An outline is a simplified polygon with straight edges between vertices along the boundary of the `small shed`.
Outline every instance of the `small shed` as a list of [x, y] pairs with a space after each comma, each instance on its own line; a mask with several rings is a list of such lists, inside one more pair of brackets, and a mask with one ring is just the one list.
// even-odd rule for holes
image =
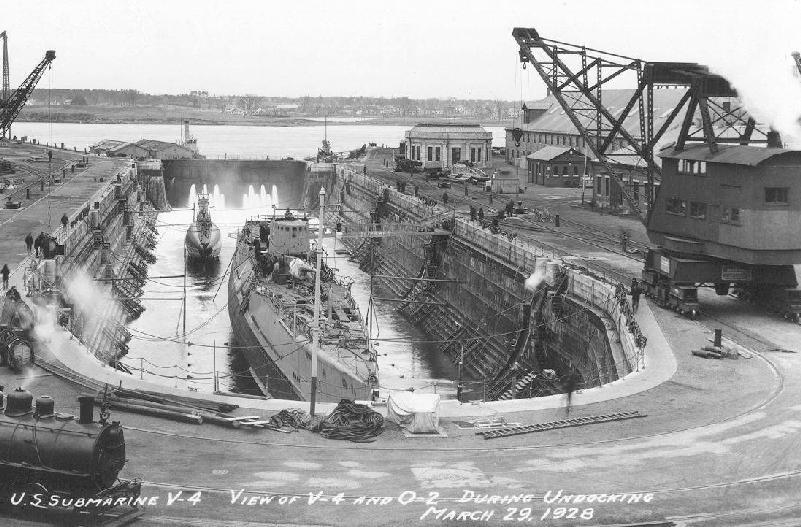
[[548, 145], [532, 153], [527, 156], [527, 165], [528, 182], [551, 187], [579, 187], [581, 183], [581, 176], [588, 170], [585, 156], [573, 147]]

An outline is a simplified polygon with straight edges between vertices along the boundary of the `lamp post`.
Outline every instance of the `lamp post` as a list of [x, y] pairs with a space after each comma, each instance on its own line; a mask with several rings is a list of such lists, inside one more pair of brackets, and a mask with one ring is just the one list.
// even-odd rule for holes
[[321, 279], [321, 266], [324, 220], [324, 213], [325, 189], [322, 185], [319, 192], [319, 214], [317, 244], [316, 257], [316, 274], [314, 292], [314, 326], [312, 348], [311, 383], [310, 412], [312, 418], [315, 414], [315, 406], [316, 400], [318, 367], [317, 366], [320, 337]]

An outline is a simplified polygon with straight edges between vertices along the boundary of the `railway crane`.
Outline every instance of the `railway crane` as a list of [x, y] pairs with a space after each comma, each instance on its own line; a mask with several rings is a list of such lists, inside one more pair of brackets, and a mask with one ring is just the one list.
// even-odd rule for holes
[[[739, 101], [736, 91], [726, 79], [700, 64], [679, 62], [652, 62], [541, 37], [534, 28], [514, 28], [513, 35], [518, 44], [520, 61], [536, 70], [578, 132], [602, 171], [620, 187], [621, 194], [644, 222], [653, 247], [648, 250], [642, 275], [645, 292], [663, 305], [694, 316], [699, 310], [697, 287], [711, 285], [719, 296], [733, 291], [739, 296], [754, 300], [798, 322], [801, 312], [801, 300], [793, 265], [801, 263], [801, 151], [784, 149], [778, 132], [762, 130]], [[638, 199], [629, 192], [625, 183], [628, 170], [615, 163], [615, 155], [636, 156], [647, 174], [646, 211], [642, 211]], [[627, 78], [636, 86], [624, 106], [613, 108], [604, 104], [604, 88], [611, 82], [619, 83]], [[654, 116], [654, 89], [683, 89], [680, 100], [672, 110]], [[637, 113], [640, 134], [630, 132]], [[656, 175], [662, 181], [657, 189], [654, 184]]]
[[0, 110], [0, 136], [7, 137], [10, 133], [10, 129], [11, 125], [16, 118], [44, 73], [45, 69], [49, 68], [52, 62], [55, 58], [55, 51], [48, 49], [45, 56], [14, 92], [10, 96]]

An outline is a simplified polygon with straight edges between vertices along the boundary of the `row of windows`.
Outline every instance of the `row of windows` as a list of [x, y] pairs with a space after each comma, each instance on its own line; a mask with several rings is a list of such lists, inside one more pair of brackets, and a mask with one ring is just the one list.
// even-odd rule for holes
[[438, 147], [433, 147], [429, 146], [427, 149], [427, 161], [435, 161], [439, 162], [441, 159], [441, 147], [437, 146]]
[[[765, 203], [784, 204], [788, 203], [789, 188], [785, 187], [765, 187]], [[667, 200], [666, 205], [666, 210], [668, 213], [685, 216], [687, 212], [687, 202], [675, 196]], [[707, 204], [703, 202], [697, 202], [691, 201], [689, 204], [689, 213], [690, 217], [698, 219], [706, 219], [707, 215]], [[724, 222], [739, 223], [740, 219], [740, 208], [724, 208], [719, 219]]]
[[[574, 135], [566, 135], [546, 133], [526, 132], [523, 138], [525, 143], [531, 143], [533, 138], [534, 143], [550, 145], [556, 145], [580, 147], [583, 150], [586, 144], [582, 137]], [[613, 151], [624, 147], [624, 143], [616, 140], [606, 151]]]
[[678, 167], [678, 172], [681, 174], [704, 175], [707, 173], [707, 166], [706, 162], [702, 161], [679, 160]]
[[[442, 154], [440, 146], [433, 147], [428, 145], [426, 152], [426, 160], [431, 161], [440, 162]], [[482, 147], [470, 147], [470, 162], [481, 162], [483, 157], [485, 157], [482, 153], [485, 149]], [[421, 161], [421, 145], [413, 145], [411, 148], [411, 159], [414, 160]], [[457, 147], [451, 149], [454, 163], [461, 161], [461, 148]]]

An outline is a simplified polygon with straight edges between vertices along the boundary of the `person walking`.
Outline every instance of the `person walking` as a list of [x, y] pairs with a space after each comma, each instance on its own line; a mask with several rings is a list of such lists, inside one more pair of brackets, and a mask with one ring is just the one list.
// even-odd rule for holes
[[633, 311], [638, 311], [639, 299], [642, 291], [641, 290], [638, 281], [634, 278], [632, 278], [631, 286], [632, 306]]
[[3, 289], [4, 291], [8, 289], [8, 281], [10, 273], [10, 270], [7, 264], [4, 264], [0, 273], [2, 276]]
[[25, 238], [25, 243], [27, 248], [27, 252], [29, 255], [32, 251], [34, 240], [32, 235], [33, 234], [29, 232]]

